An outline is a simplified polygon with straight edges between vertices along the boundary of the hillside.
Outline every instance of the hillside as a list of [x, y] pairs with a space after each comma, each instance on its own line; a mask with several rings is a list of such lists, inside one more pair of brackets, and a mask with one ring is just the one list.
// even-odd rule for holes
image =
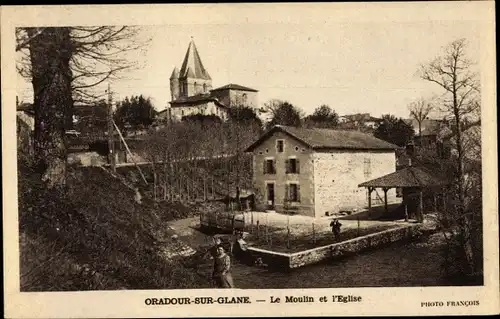
[[158, 204], [146, 199], [139, 205], [134, 199], [134, 192], [100, 168], [70, 168], [68, 176], [68, 185], [64, 191], [47, 191], [39, 181], [39, 176], [20, 160], [18, 165], [19, 169], [19, 215], [21, 267], [20, 271], [21, 291], [47, 291], [141, 289], [161, 289], [195, 287], [205, 287], [209, 285], [209, 281], [178, 262], [167, 262], [160, 254], [165, 245], [175, 247], [166, 231], [166, 222], [173, 219], [188, 216], [191, 209], [180, 204], [174, 205], [166, 203]]

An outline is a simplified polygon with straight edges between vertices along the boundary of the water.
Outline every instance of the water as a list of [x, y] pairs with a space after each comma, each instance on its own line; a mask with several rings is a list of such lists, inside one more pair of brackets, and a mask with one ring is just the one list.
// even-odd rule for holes
[[440, 268], [441, 258], [438, 245], [403, 244], [396, 243], [384, 248], [367, 252], [338, 261], [333, 261], [297, 269], [287, 273], [272, 271], [262, 268], [244, 265], [237, 262], [234, 263], [232, 273], [236, 287], [256, 289], [261, 288], [275, 289], [286, 288], [323, 288], [346, 287], [400, 287], [423, 286], [434, 286], [447, 285]]

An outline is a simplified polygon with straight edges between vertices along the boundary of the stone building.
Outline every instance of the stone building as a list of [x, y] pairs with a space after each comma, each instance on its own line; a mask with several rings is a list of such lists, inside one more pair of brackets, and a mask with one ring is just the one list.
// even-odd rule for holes
[[[358, 186], [362, 182], [391, 173], [396, 171], [396, 146], [369, 135], [356, 131], [343, 131], [327, 129], [309, 129], [281, 126], [275, 126], [246, 149], [253, 154], [253, 180], [256, 193], [256, 207], [260, 210], [274, 210], [280, 212], [290, 211], [309, 216], [318, 217], [333, 213], [337, 213], [347, 207], [360, 209], [366, 207], [368, 202], [368, 192]], [[372, 193], [372, 202], [376, 204], [383, 204], [384, 194]], [[399, 202], [394, 189], [387, 193], [389, 203]]]
[[228, 109], [237, 105], [248, 106], [257, 108], [258, 104], [257, 94], [257, 90], [236, 84], [229, 84], [213, 89], [212, 86], [212, 79], [202, 62], [193, 39], [190, 43], [182, 64], [179, 70], [176, 66], [171, 74], [170, 81], [171, 99], [170, 106], [158, 114], [159, 119], [181, 120], [185, 116], [198, 114], [207, 115], [215, 115], [226, 121], [228, 115]]

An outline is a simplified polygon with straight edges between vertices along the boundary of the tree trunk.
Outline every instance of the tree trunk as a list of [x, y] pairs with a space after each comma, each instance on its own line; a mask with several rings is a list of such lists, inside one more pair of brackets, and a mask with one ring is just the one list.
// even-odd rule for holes
[[34, 144], [35, 156], [35, 162], [42, 175], [42, 180], [46, 182], [49, 188], [66, 185], [66, 174], [67, 154], [65, 138], [65, 131], [72, 123], [72, 115], [73, 103], [71, 85], [72, 73], [70, 69], [70, 60], [72, 56], [72, 46], [69, 28], [46, 28], [36, 37], [37, 28], [27, 28], [28, 36], [33, 37], [29, 47], [32, 70], [32, 82], [34, 94], [35, 124]]

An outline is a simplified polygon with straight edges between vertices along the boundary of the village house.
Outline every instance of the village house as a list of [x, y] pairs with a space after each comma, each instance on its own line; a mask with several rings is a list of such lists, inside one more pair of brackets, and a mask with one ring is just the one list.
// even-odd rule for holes
[[227, 121], [228, 116], [228, 111], [231, 107], [238, 106], [245, 106], [254, 108], [258, 108], [257, 90], [237, 84], [229, 84], [213, 89], [212, 86], [212, 79], [202, 62], [194, 41], [192, 40], [189, 45], [180, 70], [176, 66], [171, 74], [170, 81], [171, 101], [168, 103], [171, 105], [157, 115], [160, 121], [171, 120], [181, 120], [185, 116], [201, 114], [202, 115], [213, 115]]
[[[396, 171], [396, 146], [367, 134], [356, 131], [345, 131], [326, 129], [310, 129], [281, 126], [275, 126], [246, 149], [253, 154], [253, 181], [256, 192], [256, 207], [260, 210], [274, 210], [280, 212], [292, 212], [314, 217], [318, 217], [342, 211], [347, 207], [351, 209], [362, 209], [368, 206], [368, 191], [357, 186], [364, 182]], [[393, 188], [387, 192], [387, 201], [392, 204], [402, 200], [396, 197], [396, 193]], [[371, 193], [372, 198], [371, 202], [382, 204], [384, 195], [376, 192]]]

